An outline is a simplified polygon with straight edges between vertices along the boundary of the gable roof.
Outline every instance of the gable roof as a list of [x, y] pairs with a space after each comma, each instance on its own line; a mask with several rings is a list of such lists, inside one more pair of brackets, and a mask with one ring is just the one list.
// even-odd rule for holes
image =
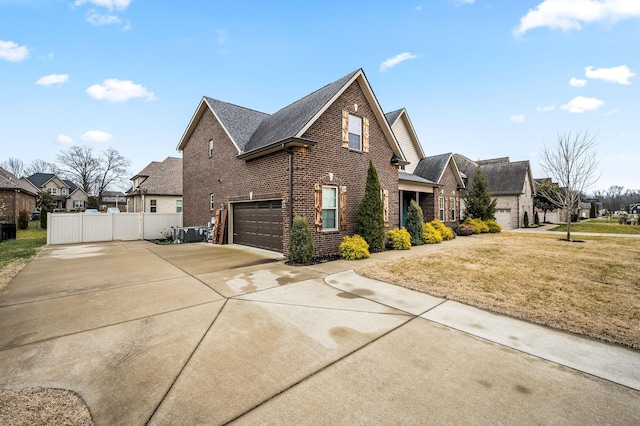
[[384, 115], [390, 127], [393, 129], [394, 125], [401, 120], [403, 121], [411, 139], [415, 150], [420, 158], [421, 159], [425, 157], [425, 154], [422, 147], [416, 132], [409, 117], [408, 113], [405, 108], [401, 108], [401, 109], [389, 112]]
[[34, 185], [38, 188], [42, 188], [45, 184], [55, 177], [55, 174], [51, 173], [36, 173], [27, 177], [28, 180]]
[[453, 152], [438, 155], [426, 157], [421, 160], [414, 171], [414, 173], [422, 177], [430, 180], [434, 182], [440, 183], [447, 168], [451, 164], [454, 170], [455, 177], [459, 184], [464, 188], [464, 181], [455, 160]]
[[459, 154], [454, 154], [454, 157], [461, 170], [468, 178], [469, 185], [475, 175], [478, 165], [487, 180], [489, 192], [493, 195], [501, 195], [522, 194], [527, 177], [534, 193], [535, 191], [535, 184], [531, 174], [530, 164], [528, 160], [519, 161], [513, 162], [509, 161], [509, 157], [505, 157], [475, 162], [464, 156]]
[[8, 171], [1, 167], [0, 168], [0, 189], [13, 190], [18, 190], [35, 196], [37, 193], [30, 187], [28, 183], [17, 177]]
[[349, 86], [357, 81], [370, 104], [394, 153], [403, 160], [404, 156], [369, 84], [362, 69], [358, 69], [294, 102], [271, 115], [219, 101], [206, 97], [200, 103], [178, 145], [177, 150], [183, 150], [199, 120], [207, 109], [212, 112], [236, 147], [240, 158], [250, 158], [283, 147], [284, 142], [295, 140], [308, 145], [315, 142], [304, 138], [304, 133]]
[[146, 190], [146, 193], [152, 195], [182, 195], [182, 158], [171, 157], [167, 157], [164, 161], [160, 162], [154, 161], [150, 163], [137, 174], [130, 179], [132, 180], [141, 177], [147, 178], [136, 188], [132, 188], [132, 192], [137, 193]]

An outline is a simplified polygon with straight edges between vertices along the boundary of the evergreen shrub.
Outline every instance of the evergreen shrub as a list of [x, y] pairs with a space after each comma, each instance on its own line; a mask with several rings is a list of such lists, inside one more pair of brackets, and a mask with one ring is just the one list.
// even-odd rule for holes
[[29, 216], [27, 211], [23, 209], [19, 211], [19, 213], [17, 223], [17, 228], [23, 230], [24, 230], [28, 228], [29, 220]]
[[479, 219], [473, 219], [469, 217], [468, 217], [464, 220], [463, 224], [471, 228], [472, 229], [474, 234], [487, 233], [489, 232], [489, 228], [485, 222], [483, 220]]
[[406, 229], [396, 229], [389, 230], [387, 234], [386, 247], [395, 250], [407, 250], [411, 248], [411, 237], [409, 233]]
[[381, 188], [376, 170], [370, 159], [367, 176], [364, 196], [359, 205], [356, 218], [356, 231], [368, 244], [371, 252], [380, 252], [384, 250], [385, 236], [384, 213], [384, 207], [381, 195]]
[[490, 233], [498, 233], [502, 231], [502, 227], [501, 226], [497, 221], [493, 220], [487, 220], [485, 222], [487, 226]]
[[443, 239], [440, 233], [429, 223], [423, 223], [423, 229], [422, 238], [425, 244], [434, 244], [442, 242]]
[[289, 252], [288, 256], [290, 261], [297, 264], [309, 264], [313, 261], [314, 245], [310, 227], [306, 218], [302, 216], [295, 216], [293, 222], [290, 238]]
[[430, 222], [433, 227], [441, 234], [443, 241], [445, 241], [452, 240], [455, 236], [455, 235], [452, 229], [447, 226], [441, 221], [439, 219], [435, 219]]
[[423, 229], [423, 222], [424, 222], [422, 210], [415, 200], [411, 200], [408, 210], [406, 219], [405, 224], [405, 228], [408, 232], [410, 234], [412, 246], [422, 245], [423, 243], [422, 237]]
[[356, 234], [353, 237], [345, 236], [339, 247], [338, 255], [342, 258], [348, 260], [354, 260], [366, 258], [370, 258], [369, 245], [361, 236]]

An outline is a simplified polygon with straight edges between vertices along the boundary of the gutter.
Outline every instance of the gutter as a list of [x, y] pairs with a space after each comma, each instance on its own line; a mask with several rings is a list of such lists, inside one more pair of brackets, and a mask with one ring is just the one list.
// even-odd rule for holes
[[279, 151], [284, 150], [290, 147], [302, 147], [315, 146], [317, 142], [307, 139], [291, 137], [286, 139], [269, 144], [258, 149], [243, 153], [237, 156], [238, 159], [243, 159], [248, 160]]

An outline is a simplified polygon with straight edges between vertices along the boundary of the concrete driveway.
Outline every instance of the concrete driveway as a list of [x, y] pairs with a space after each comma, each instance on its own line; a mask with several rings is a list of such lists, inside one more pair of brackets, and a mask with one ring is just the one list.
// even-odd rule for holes
[[[86, 402], [96, 424], [114, 425], [171, 424], [426, 424], [472, 423], [477, 424], [640, 424], [640, 352], [562, 333], [357, 276], [351, 269], [364, 263], [382, 262], [408, 253], [387, 251], [359, 263], [340, 261], [306, 267], [288, 267], [272, 253], [247, 248], [199, 244], [159, 246], [144, 242], [108, 243], [46, 247], [13, 281], [0, 298], [0, 388], [49, 387], [75, 390]], [[425, 254], [439, 246], [423, 246], [412, 249], [410, 255]], [[446, 244], [469, 244], [475, 240], [459, 238]]]

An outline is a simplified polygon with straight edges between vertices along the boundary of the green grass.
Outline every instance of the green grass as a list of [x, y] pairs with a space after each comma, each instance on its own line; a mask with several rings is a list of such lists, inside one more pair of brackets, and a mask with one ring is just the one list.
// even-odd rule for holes
[[41, 229], [39, 221], [31, 221], [27, 230], [23, 230], [17, 229], [16, 240], [7, 240], [0, 243], [0, 269], [1, 269], [15, 262], [26, 263], [38, 252], [39, 248], [46, 244], [46, 229]]
[[[594, 219], [571, 224], [571, 232], [578, 232], [603, 233], [608, 234], [640, 234], [640, 225], [627, 225], [619, 224], [617, 219]], [[566, 232], [566, 224], [563, 224], [550, 229], [552, 231], [561, 231]]]

